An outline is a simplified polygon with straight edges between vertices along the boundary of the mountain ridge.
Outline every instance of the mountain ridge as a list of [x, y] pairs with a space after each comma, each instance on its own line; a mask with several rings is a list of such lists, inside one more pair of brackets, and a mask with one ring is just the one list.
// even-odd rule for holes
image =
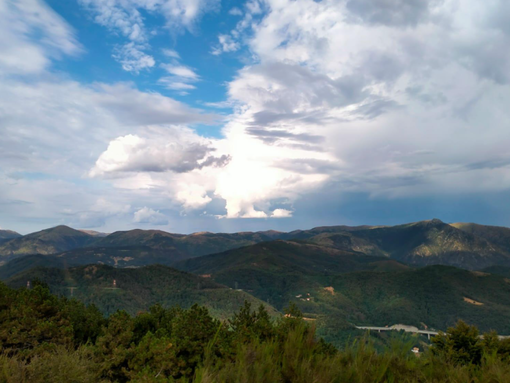
[[[137, 254], [141, 248], [150, 249], [154, 256], [145, 258], [153, 263], [170, 264], [175, 261], [208, 255], [274, 240], [299, 240], [339, 250], [360, 253], [372, 256], [382, 256], [402, 262], [419, 266], [438, 264], [451, 265], [469, 269], [480, 269], [494, 265], [510, 265], [510, 229], [506, 228], [473, 224], [447, 224], [438, 219], [432, 219], [405, 224], [392, 226], [372, 226], [368, 225], [356, 226], [320, 226], [307, 230], [295, 230], [287, 233], [271, 230], [255, 232], [223, 233], [198, 232], [186, 235], [171, 233], [160, 230], [147, 230], [137, 229], [125, 231], [119, 231], [103, 236], [76, 230], [65, 226], [59, 226], [5, 241], [0, 244], [0, 253], [4, 262], [15, 257], [31, 254], [55, 254], [83, 249], [82, 253], [100, 253], [99, 248], [133, 248], [133, 254]], [[97, 250], [85, 251], [85, 248], [93, 248]], [[116, 252], [108, 249], [107, 253]], [[110, 255], [109, 259], [118, 255]]]

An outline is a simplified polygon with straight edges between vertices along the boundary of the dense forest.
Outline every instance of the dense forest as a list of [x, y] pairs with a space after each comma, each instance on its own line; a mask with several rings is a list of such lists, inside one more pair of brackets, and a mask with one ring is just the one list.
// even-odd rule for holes
[[0, 382], [11, 383], [36, 382], [327, 382], [510, 382], [510, 339], [499, 340], [495, 333], [487, 333], [480, 337], [477, 329], [462, 322], [433, 338], [431, 346], [421, 349], [419, 355], [410, 351], [416, 341], [403, 342], [396, 340], [382, 352], [377, 352], [369, 337], [348, 343], [340, 350], [317, 337], [313, 325], [305, 321], [297, 308], [292, 304], [280, 318], [272, 318], [263, 306], [253, 309], [248, 301], [229, 319], [223, 321], [213, 318], [205, 307], [194, 305], [187, 309], [154, 305], [148, 310], [133, 316], [124, 311], [119, 311], [105, 318], [95, 306], [86, 306], [77, 300], [54, 296], [43, 283], [35, 281], [32, 288], [12, 289], [0, 283]]

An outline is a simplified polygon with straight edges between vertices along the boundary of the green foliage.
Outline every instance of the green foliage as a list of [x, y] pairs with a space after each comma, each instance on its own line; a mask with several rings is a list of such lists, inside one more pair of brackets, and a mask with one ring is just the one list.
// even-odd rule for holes
[[[442, 357], [455, 363], [464, 364], [480, 364], [482, 357], [483, 344], [479, 336], [479, 332], [476, 327], [467, 325], [464, 321], [459, 321], [455, 327], [450, 327], [446, 334], [441, 332], [431, 340], [435, 347], [434, 352]], [[486, 345], [493, 349], [494, 339], [492, 336], [488, 336]]]
[[[152, 305], [159, 304], [168, 307], [177, 305], [184, 308], [188, 308], [197, 303], [208, 307], [213, 315], [225, 319], [231, 315], [247, 300], [255, 304], [263, 303], [245, 292], [232, 290], [209, 279], [194, 275], [165, 266], [159, 265], [153, 265], [140, 268], [116, 268], [104, 265], [87, 265], [68, 269], [46, 268], [36, 268], [18, 275], [7, 282], [9, 286], [17, 288], [26, 286], [27, 280], [33, 281], [38, 280], [46, 283], [54, 294], [70, 298], [73, 297], [89, 305], [94, 304], [103, 314], [110, 315], [119, 310], [125, 310], [132, 315], [149, 309]], [[112, 286], [115, 279], [116, 287]], [[274, 308], [271, 313], [275, 313]]]
[[455, 327], [450, 327], [446, 333], [440, 333], [432, 339], [433, 348], [432, 349], [433, 353], [444, 359], [453, 363], [462, 365], [471, 364], [480, 365], [484, 359], [492, 356], [496, 356], [502, 360], [509, 361], [510, 353], [510, 339], [499, 340], [497, 333], [493, 331], [486, 333], [481, 337], [478, 330], [475, 326], [471, 326], [460, 320]]
[[383, 352], [378, 352], [372, 341], [366, 338], [354, 340], [340, 351], [316, 335], [314, 325], [307, 322], [296, 305], [290, 303], [285, 315], [276, 320], [272, 319], [262, 305], [253, 311], [248, 301], [227, 321], [215, 320], [204, 306], [194, 305], [187, 309], [175, 307], [167, 309], [159, 304], [133, 317], [125, 311], [119, 311], [104, 319], [95, 307], [87, 307], [77, 301], [51, 295], [47, 289], [40, 285], [30, 289], [13, 290], [0, 283], [0, 383], [76, 382], [81, 383], [104, 382], [194, 382], [198, 383], [319, 382], [363, 382], [454, 383], [510, 382], [510, 339], [500, 340], [495, 332], [479, 335], [478, 329], [461, 322], [434, 338], [432, 346], [417, 357], [409, 351], [415, 343], [412, 339], [404, 343], [395, 338]]

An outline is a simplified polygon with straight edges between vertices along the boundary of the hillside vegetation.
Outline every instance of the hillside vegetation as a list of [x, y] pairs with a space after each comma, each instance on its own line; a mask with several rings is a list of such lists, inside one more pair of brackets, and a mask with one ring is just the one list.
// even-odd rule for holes
[[410, 351], [415, 342], [397, 343], [379, 354], [366, 339], [349, 344], [340, 351], [316, 336], [313, 326], [302, 320], [302, 315], [294, 306], [290, 306], [285, 315], [274, 320], [262, 306], [254, 310], [247, 301], [229, 320], [221, 321], [212, 317], [206, 308], [195, 305], [185, 310], [177, 307], [166, 309], [157, 304], [133, 317], [122, 310], [105, 319], [94, 306], [85, 307], [81, 302], [54, 297], [44, 286], [36, 284], [33, 289], [12, 290], [0, 283], [0, 381], [7, 383], [73, 382], [78, 383], [109, 382], [212, 382], [241, 383], [280, 382], [306, 383], [311, 382], [393, 382], [424, 383], [507, 382], [510, 375], [510, 340], [499, 340], [494, 332], [479, 337], [478, 329], [461, 322], [433, 339], [431, 348], [422, 348], [419, 358]]
[[271, 313], [275, 313], [274, 309], [256, 298], [242, 291], [235, 291], [211, 280], [164, 266], [156, 265], [133, 269], [123, 268], [115, 268], [104, 265], [89, 265], [64, 269], [39, 267], [23, 273], [19, 273], [7, 281], [8, 286], [17, 288], [26, 286], [27, 281], [38, 281], [47, 284], [53, 293], [69, 298], [73, 297], [87, 304], [93, 304], [105, 314], [109, 315], [119, 310], [125, 310], [132, 314], [145, 310], [157, 303], [161, 304], [167, 307], [175, 305], [185, 308], [189, 307], [196, 303], [206, 306], [217, 317], [225, 317], [231, 315], [246, 300], [256, 305], [263, 304], [267, 306]]
[[510, 281], [502, 276], [470, 271], [444, 266], [432, 266], [416, 269], [385, 258], [367, 256], [357, 253], [333, 250], [308, 244], [284, 241], [274, 241], [176, 263], [176, 267], [195, 273], [209, 275], [213, 280], [231, 287], [238, 287], [273, 305], [280, 310], [290, 301], [295, 302], [308, 318], [317, 319], [319, 328], [328, 330], [330, 340], [335, 337], [335, 328], [349, 328], [349, 324], [383, 326], [404, 323], [422, 328], [426, 326], [438, 329], [444, 329], [463, 319], [475, 324], [484, 330], [494, 329], [510, 335]]

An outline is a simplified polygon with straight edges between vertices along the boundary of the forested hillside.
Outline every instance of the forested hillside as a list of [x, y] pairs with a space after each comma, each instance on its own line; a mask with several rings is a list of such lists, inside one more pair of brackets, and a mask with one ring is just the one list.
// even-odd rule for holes
[[76, 298], [87, 304], [93, 304], [104, 313], [108, 315], [120, 310], [125, 310], [132, 314], [145, 310], [157, 303], [167, 307], [175, 305], [185, 308], [198, 304], [206, 306], [215, 317], [223, 318], [231, 315], [246, 300], [257, 305], [262, 304], [268, 307], [269, 312], [276, 313], [273, 308], [247, 293], [230, 289], [211, 280], [164, 266], [156, 265], [133, 269], [123, 268], [115, 268], [104, 265], [91, 265], [64, 269], [39, 267], [16, 275], [7, 281], [8, 285], [18, 288], [26, 285], [28, 281], [39, 281], [48, 285], [52, 292], [60, 296]]
[[[87, 307], [78, 301], [55, 297], [43, 286], [37, 283], [30, 289], [13, 290], [0, 283], [0, 381], [7, 383], [35, 383], [58, 382], [91, 383], [122, 382], [187, 382], [202, 383], [211, 382], [248, 383], [271, 382], [398, 382], [421, 383], [506, 382], [510, 372], [510, 339], [499, 340], [494, 332], [479, 337], [478, 329], [460, 322], [454, 327], [432, 339], [432, 347], [425, 346], [416, 338], [406, 343], [396, 342], [379, 354], [366, 338], [345, 345], [341, 351], [316, 336], [313, 325], [303, 321], [301, 313], [291, 305], [284, 316], [272, 319], [262, 305], [255, 309], [247, 302], [227, 320], [221, 321], [212, 317], [205, 307], [194, 305], [188, 309], [164, 308], [158, 304], [133, 316], [121, 310], [105, 319], [94, 306]], [[418, 344], [419, 357], [410, 349]]]
[[510, 282], [502, 276], [443, 266], [432, 266], [415, 269], [385, 258], [365, 256], [361, 254], [324, 248], [302, 243], [283, 241], [273, 241], [226, 252], [176, 263], [176, 267], [199, 274], [208, 274], [216, 281], [231, 287], [238, 287], [265, 301], [271, 302], [277, 309], [281, 309], [290, 301], [296, 302], [306, 316], [318, 320], [319, 327], [336, 328], [348, 328], [350, 324], [383, 326], [404, 323], [422, 328], [429, 327], [444, 329], [463, 319], [475, 324], [484, 330], [496, 329], [501, 332], [510, 334]]

